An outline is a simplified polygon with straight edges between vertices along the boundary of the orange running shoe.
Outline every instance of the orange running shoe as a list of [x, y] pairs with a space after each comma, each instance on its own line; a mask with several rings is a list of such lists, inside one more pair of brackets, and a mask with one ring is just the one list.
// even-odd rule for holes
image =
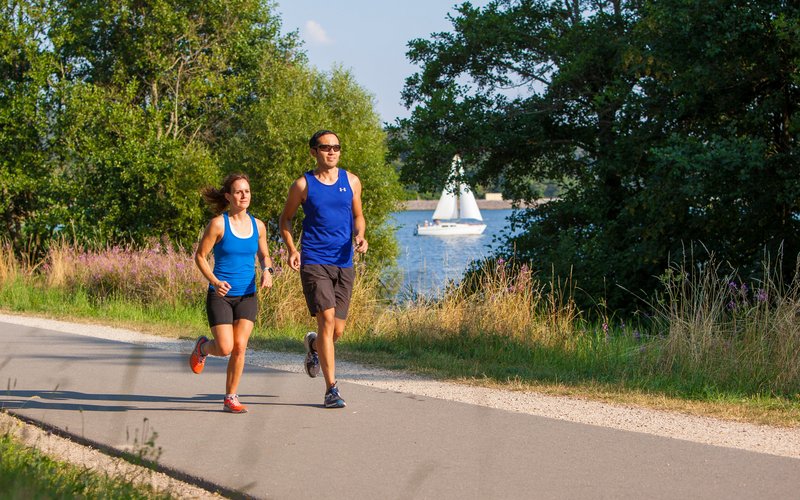
[[200, 374], [203, 370], [207, 355], [203, 355], [201, 351], [201, 346], [209, 341], [208, 337], [202, 336], [197, 340], [190, 357], [189, 362], [191, 370], [196, 374]]
[[245, 413], [248, 411], [246, 406], [245, 406], [239, 402], [238, 395], [234, 395], [230, 396], [226, 396], [224, 400], [223, 411], [237, 414], [241, 413]]

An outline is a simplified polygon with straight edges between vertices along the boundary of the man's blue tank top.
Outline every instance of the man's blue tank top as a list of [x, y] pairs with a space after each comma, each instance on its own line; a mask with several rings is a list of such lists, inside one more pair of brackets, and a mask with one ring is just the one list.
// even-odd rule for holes
[[314, 175], [313, 171], [306, 172], [307, 192], [306, 200], [302, 204], [304, 210], [303, 231], [301, 242], [301, 263], [332, 265], [340, 267], [353, 267], [353, 246], [352, 241], [354, 224], [352, 211], [353, 195], [346, 170], [339, 168], [337, 182], [332, 185], [323, 184]]
[[[246, 238], [241, 238], [232, 233], [228, 212], [223, 212], [224, 230], [222, 239], [216, 243], [213, 249], [214, 259], [214, 274], [220, 281], [226, 281], [231, 285], [231, 289], [226, 296], [233, 297], [255, 293], [255, 258], [258, 248], [258, 229], [255, 218], [248, 214], [251, 220], [253, 234]], [[209, 285], [209, 289], [214, 290], [213, 286]]]

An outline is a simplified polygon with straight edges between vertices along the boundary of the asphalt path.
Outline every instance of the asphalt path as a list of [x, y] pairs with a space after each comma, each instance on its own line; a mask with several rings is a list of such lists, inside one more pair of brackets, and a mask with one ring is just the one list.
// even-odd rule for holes
[[440, 499], [582, 498], [677, 498], [800, 498], [800, 460], [570, 422], [378, 389], [351, 383], [339, 383], [347, 408], [323, 408], [323, 381], [295, 373], [247, 365], [240, 387], [240, 398], [251, 410], [245, 415], [222, 413], [226, 359], [209, 357], [204, 373], [195, 376], [188, 368], [187, 355], [150, 347], [0, 322], [0, 381], [7, 386], [0, 396], [0, 407], [11, 414], [58, 429], [82, 441], [153, 458], [166, 470], [199, 483], [257, 498]]

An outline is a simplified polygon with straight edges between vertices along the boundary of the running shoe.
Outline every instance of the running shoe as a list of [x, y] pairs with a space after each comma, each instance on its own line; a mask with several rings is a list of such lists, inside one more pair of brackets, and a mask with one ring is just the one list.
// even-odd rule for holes
[[304, 342], [306, 353], [304, 364], [305, 370], [309, 377], [314, 378], [318, 376], [320, 372], [320, 367], [318, 355], [315, 349], [311, 348], [311, 343], [317, 338], [317, 334], [314, 332], [309, 332], [305, 335]]
[[335, 383], [328, 390], [325, 395], [324, 404], [326, 408], [342, 408], [346, 406], [345, 402], [340, 395]]
[[239, 402], [238, 395], [233, 395], [231, 396], [226, 396], [224, 400], [223, 411], [236, 414], [247, 413], [247, 407]]
[[200, 374], [203, 370], [207, 355], [203, 355], [201, 352], [201, 346], [209, 341], [208, 337], [202, 336], [197, 340], [190, 357], [189, 362], [191, 370], [196, 374]]

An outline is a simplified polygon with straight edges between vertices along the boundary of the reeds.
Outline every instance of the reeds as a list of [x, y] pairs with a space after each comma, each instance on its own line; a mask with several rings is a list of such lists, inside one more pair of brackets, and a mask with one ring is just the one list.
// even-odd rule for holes
[[433, 297], [417, 296], [414, 300], [383, 309], [376, 330], [395, 335], [406, 335], [418, 332], [440, 338], [452, 335], [468, 336], [477, 335], [498, 335], [528, 344], [534, 343], [552, 345], [572, 336], [579, 313], [573, 300], [570, 280], [561, 281], [554, 279], [544, 283], [536, 278], [527, 265], [516, 266], [506, 261], [500, 260], [488, 262], [468, 279], [456, 284], [452, 282], [440, 295]]
[[661, 340], [655, 367], [661, 372], [681, 374], [686, 377], [706, 378], [728, 386], [742, 387], [750, 392], [796, 395], [800, 390], [800, 281], [797, 272], [790, 284], [784, 284], [779, 271], [781, 262], [774, 264], [764, 260], [762, 278], [749, 281], [739, 278], [735, 270], [723, 271], [720, 264], [712, 260], [699, 266], [688, 262], [671, 268], [660, 278], [665, 288], [653, 304], [656, 322], [655, 332]]
[[7, 284], [16, 280], [23, 271], [20, 263], [15, 256], [11, 245], [7, 242], [0, 242], [0, 283]]

